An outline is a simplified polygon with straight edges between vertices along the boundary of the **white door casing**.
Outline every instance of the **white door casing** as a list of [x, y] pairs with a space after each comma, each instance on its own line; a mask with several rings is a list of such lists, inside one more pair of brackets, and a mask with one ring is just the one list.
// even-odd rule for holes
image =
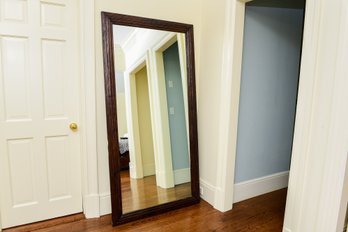
[[125, 72], [125, 89], [126, 111], [127, 123], [129, 143], [130, 165], [129, 164], [130, 170], [130, 177], [136, 179], [140, 179], [144, 177], [143, 170], [141, 151], [140, 139], [138, 117], [137, 100], [135, 88], [136, 88], [135, 73], [142, 69], [143, 67], [147, 66], [147, 62], [146, 57], [142, 57], [135, 65]]
[[81, 128], [80, 132], [82, 137], [82, 176], [83, 208], [86, 218], [90, 218], [99, 217], [100, 213], [99, 206], [98, 164], [97, 155], [96, 111], [96, 96], [95, 51], [95, 4], [94, 0], [80, 0], [80, 18], [81, 64], [81, 83], [80, 87], [81, 91], [81, 116], [80, 120]]
[[157, 158], [156, 169], [156, 179], [157, 185], [163, 188], [171, 188], [175, 186], [172, 159], [170, 136], [170, 132], [168, 112], [166, 89], [166, 85], [164, 75], [164, 70], [163, 51], [176, 42], [176, 34], [172, 33], [168, 33], [168, 35], [158, 42], [154, 47], [149, 49], [151, 69], [151, 77], [150, 77], [153, 88], [153, 99], [152, 99], [154, 106], [152, 110], [156, 119], [154, 122], [156, 132], [158, 136], [157, 144], [159, 152], [156, 154]]
[[234, 194], [234, 176], [236, 152], [237, 140], [237, 131], [239, 107], [240, 88], [242, 61], [243, 37], [244, 27], [245, 3], [251, 0], [226, 0], [226, 6], [225, 29], [223, 48], [222, 76], [221, 85], [220, 108], [219, 148], [217, 160], [217, 175], [215, 196], [214, 203], [214, 207], [219, 210], [224, 212], [232, 209]]
[[0, 198], [1, 216], [2, 227], [5, 228], [75, 213], [82, 211], [81, 181], [80, 137], [79, 132], [74, 132], [69, 129], [69, 123], [74, 122], [79, 123], [79, 68], [78, 1], [58, 0], [47, 0], [43, 1], [35, 0], [0, 0], [1, 15], [0, 20], [0, 136], [0, 180], [2, 187]]

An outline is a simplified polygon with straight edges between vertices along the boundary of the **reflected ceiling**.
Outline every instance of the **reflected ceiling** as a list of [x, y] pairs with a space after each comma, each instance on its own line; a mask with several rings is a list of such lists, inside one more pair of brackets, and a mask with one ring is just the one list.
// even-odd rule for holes
[[133, 32], [134, 32], [135, 28], [134, 27], [122, 26], [117, 25], [113, 26], [113, 34], [116, 35], [117, 33], [117, 36], [114, 36], [114, 43], [119, 44], [117, 45], [123, 46], [124, 44], [128, 39]]

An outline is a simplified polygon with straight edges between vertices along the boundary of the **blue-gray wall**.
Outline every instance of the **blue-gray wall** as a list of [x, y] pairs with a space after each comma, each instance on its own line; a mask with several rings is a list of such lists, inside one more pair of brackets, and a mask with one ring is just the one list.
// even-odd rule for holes
[[303, 14], [303, 10], [261, 7], [251, 7], [246, 7], [243, 55], [240, 105], [239, 114], [237, 151], [235, 181], [237, 183], [289, 170], [290, 163], [298, 81], [299, 61], [300, 56]]
[[[175, 43], [163, 52], [165, 76], [168, 113], [170, 130], [171, 147], [173, 167], [174, 170], [189, 168], [189, 160], [187, 138], [187, 134], [186, 125], [184, 104], [182, 82], [180, 70], [180, 63], [177, 43]], [[174, 109], [174, 114], [169, 113], [172, 106]], [[173, 83], [172, 87], [168, 86], [170, 81]]]

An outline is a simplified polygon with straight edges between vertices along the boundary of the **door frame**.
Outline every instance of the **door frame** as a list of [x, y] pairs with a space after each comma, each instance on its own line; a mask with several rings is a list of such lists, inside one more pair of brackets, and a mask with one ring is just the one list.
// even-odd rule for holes
[[226, 10], [225, 27], [223, 47], [222, 78], [221, 82], [220, 109], [219, 142], [218, 146], [219, 150], [217, 157], [217, 176], [214, 203], [215, 208], [223, 212], [230, 210], [233, 206], [234, 192], [235, 166], [236, 154], [239, 105], [241, 78], [242, 63], [243, 43], [245, 12], [245, 4], [253, 0], [226, 0]]
[[[136, 73], [140, 71], [142, 68], [146, 67], [147, 73], [147, 79], [149, 76], [149, 68], [147, 54], [136, 61], [131, 67], [126, 70], [125, 75], [125, 91], [126, 109], [127, 127], [129, 139], [130, 169], [130, 176], [135, 179], [139, 179], [144, 177], [142, 158], [141, 152], [140, 133], [138, 115], [138, 109], [136, 87]], [[148, 78], [148, 85], [150, 88], [150, 83]], [[148, 94], [150, 95], [150, 90]]]
[[176, 42], [176, 33], [171, 32], [159, 41], [154, 47], [150, 48], [151, 70], [152, 83], [155, 96], [152, 101], [155, 102], [154, 113], [160, 123], [156, 126], [157, 139], [159, 154], [166, 154], [166, 156], [162, 156], [157, 158], [158, 161], [156, 167], [156, 179], [157, 185], [163, 188], [171, 188], [175, 186], [174, 179], [174, 175], [172, 162], [172, 158], [170, 138], [170, 132], [168, 110], [166, 90], [166, 85], [164, 77], [163, 51], [174, 43]]
[[[157, 128], [157, 133], [161, 134], [160, 143], [161, 154], [167, 154], [167, 156], [160, 158], [158, 168], [159, 172], [155, 174], [158, 175], [158, 184], [163, 188], [170, 188], [176, 185], [175, 177], [175, 173], [173, 169], [172, 160], [171, 148], [170, 131], [167, 101], [165, 75], [163, 56], [164, 51], [176, 42], [178, 43], [178, 52], [180, 64], [181, 82], [183, 89], [183, 94], [185, 115], [188, 115], [187, 75], [186, 66], [186, 58], [185, 35], [178, 33], [171, 32], [161, 40], [150, 50], [152, 69], [152, 80], [155, 87], [154, 90], [157, 95], [157, 99], [154, 99], [158, 105], [154, 110], [156, 114], [161, 121], [156, 128]], [[189, 134], [188, 117], [186, 117], [187, 134]], [[189, 143], [189, 136], [188, 138], [188, 145]]]
[[[219, 151], [217, 161], [217, 172], [216, 189], [214, 201], [214, 207], [223, 212], [227, 211], [233, 208], [234, 198], [235, 162], [236, 158], [237, 138], [239, 110], [240, 94], [242, 67], [243, 42], [244, 34], [245, 4], [254, 0], [236, 0], [230, 1], [226, 0], [226, 7], [225, 30], [223, 48], [223, 59], [220, 103], [221, 101], [220, 110], [219, 145]], [[296, 125], [301, 118], [296, 117]], [[308, 48], [303, 47], [303, 50]], [[296, 131], [293, 132], [295, 136]]]
[[98, 168], [97, 145], [97, 128], [96, 105], [96, 88], [95, 37], [95, 0], [80, 0], [80, 39], [81, 75], [80, 79], [81, 87], [80, 93], [81, 103], [81, 131], [80, 129], [82, 141], [81, 145], [82, 169], [82, 182], [83, 212], [87, 218], [94, 218], [100, 216], [100, 206], [98, 182]]

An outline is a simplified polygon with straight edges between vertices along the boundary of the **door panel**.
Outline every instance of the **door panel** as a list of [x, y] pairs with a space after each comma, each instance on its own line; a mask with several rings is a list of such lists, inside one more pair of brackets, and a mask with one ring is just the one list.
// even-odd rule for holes
[[43, 72], [44, 92], [44, 101], [45, 119], [56, 118], [58, 117], [63, 118], [67, 117], [66, 113], [67, 113], [66, 107], [67, 103], [65, 101], [64, 96], [67, 96], [65, 92], [64, 80], [61, 78], [65, 76], [64, 69], [67, 65], [63, 63], [66, 56], [65, 51], [66, 53], [65, 41], [42, 40], [42, 68]]
[[49, 190], [49, 200], [52, 201], [58, 200], [63, 198], [67, 198], [71, 197], [69, 190], [70, 189], [69, 184], [69, 176], [71, 175], [69, 172], [70, 168], [66, 166], [68, 158], [67, 156], [69, 148], [68, 143], [68, 136], [57, 136], [53, 137], [46, 137], [46, 149], [47, 163]]
[[81, 212], [82, 208], [80, 155], [80, 137], [79, 132], [74, 132], [69, 129], [70, 122], [79, 122], [79, 81], [78, 6], [78, 0], [0, 0], [0, 175], [0, 203], [2, 226], [5, 228], [66, 215]]
[[25, 22], [27, 19], [27, 1], [23, 0], [4, 0], [2, 4], [2, 8], [1, 15], [3, 15], [2, 20], [5, 21]]
[[65, 24], [65, 15], [64, 2], [61, 6], [58, 2], [50, 2], [52, 3], [45, 2], [41, 2], [41, 12], [42, 16], [41, 19], [42, 26], [46, 26], [63, 27]]
[[[26, 205], [30, 205], [37, 204], [36, 194], [36, 190], [34, 182], [35, 176], [33, 161], [33, 141], [32, 137], [27, 139], [23, 139], [9, 140], [7, 142], [9, 162], [10, 186], [11, 192], [12, 204], [14, 208], [17, 208]], [[26, 191], [22, 191], [23, 188]]]
[[4, 36], [1, 40], [2, 58], [3, 85], [3, 98], [5, 102], [5, 107], [3, 113], [5, 113], [5, 118], [7, 121], [16, 120], [23, 120], [31, 118], [29, 109], [28, 94], [28, 67], [28, 39], [15, 37]]

